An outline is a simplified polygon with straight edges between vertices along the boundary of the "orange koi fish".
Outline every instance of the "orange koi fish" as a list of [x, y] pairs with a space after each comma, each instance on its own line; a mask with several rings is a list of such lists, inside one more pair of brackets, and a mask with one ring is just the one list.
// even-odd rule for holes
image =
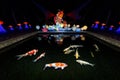
[[61, 68], [62, 70], [69, 65], [65, 64], [67, 63], [57, 62], [56, 63], [52, 63], [46, 64], [43, 70], [44, 70], [48, 67], [54, 67], [56, 69]]
[[19, 60], [23, 57], [28, 56], [36, 55], [36, 54], [38, 51], [38, 49], [35, 49], [31, 50], [25, 53], [26, 54], [17, 55], [18, 59], [16, 60]]

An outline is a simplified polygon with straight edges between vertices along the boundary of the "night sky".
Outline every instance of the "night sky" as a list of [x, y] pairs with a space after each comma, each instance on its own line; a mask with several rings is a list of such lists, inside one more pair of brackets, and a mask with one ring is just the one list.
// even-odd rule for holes
[[[102, 22], [109, 23], [113, 23], [113, 24], [119, 21], [120, 15], [120, 9], [118, 0], [0, 0], [0, 20], [2, 20], [7, 24], [13, 24], [20, 23], [24, 21], [27, 21], [31, 23], [32, 24], [40, 24], [46, 22], [45, 15], [44, 11], [45, 12], [55, 14], [57, 13], [58, 9], [64, 10], [65, 15], [64, 16], [65, 20], [66, 18], [70, 18], [66, 15], [74, 11], [79, 8], [79, 11], [76, 13], [80, 16], [78, 20], [80, 20], [77, 22], [84, 22], [82, 23], [92, 22], [96, 20], [98, 20]], [[69, 21], [71, 20], [72, 21], [71, 17], [69, 20]], [[53, 19], [48, 19], [51, 20]]]

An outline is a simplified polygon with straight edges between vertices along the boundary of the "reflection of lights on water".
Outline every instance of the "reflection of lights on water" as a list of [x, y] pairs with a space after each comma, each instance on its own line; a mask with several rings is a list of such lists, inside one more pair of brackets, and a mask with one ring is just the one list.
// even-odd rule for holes
[[86, 38], [82, 35], [80, 35], [81, 40], [84, 41], [85, 39]]
[[40, 37], [37, 38], [39, 42], [41, 40], [43, 39]]
[[71, 40], [75, 40], [76, 38], [77, 37], [73, 36], [72, 35]]
[[85, 37], [81, 37], [81, 40], [84, 41], [85, 41]]
[[63, 44], [63, 38], [59, 38], [61, 39], [56, 39], [57, 44], [61, 44], [59, 45]]

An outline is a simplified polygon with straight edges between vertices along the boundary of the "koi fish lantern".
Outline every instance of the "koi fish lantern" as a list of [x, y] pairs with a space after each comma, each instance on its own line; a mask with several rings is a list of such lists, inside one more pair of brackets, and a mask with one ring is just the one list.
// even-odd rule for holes
[[63, 11], [59, 11], [54, 18], [55, 25], [56, 24], [61, 24], [63, 20], [62, 17], [63, 19], [64, 12]]

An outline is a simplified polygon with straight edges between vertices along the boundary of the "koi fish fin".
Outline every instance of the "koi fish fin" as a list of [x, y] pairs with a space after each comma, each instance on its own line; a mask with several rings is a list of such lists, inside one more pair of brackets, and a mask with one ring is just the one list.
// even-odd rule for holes
[[16, 59], [19, 60], [24, 56], [20, 55], [15, 56], [19, 58]]
[[45, 70], [46, 69], [48, 65], [46, 64], [44, 68], [42, 69]]

